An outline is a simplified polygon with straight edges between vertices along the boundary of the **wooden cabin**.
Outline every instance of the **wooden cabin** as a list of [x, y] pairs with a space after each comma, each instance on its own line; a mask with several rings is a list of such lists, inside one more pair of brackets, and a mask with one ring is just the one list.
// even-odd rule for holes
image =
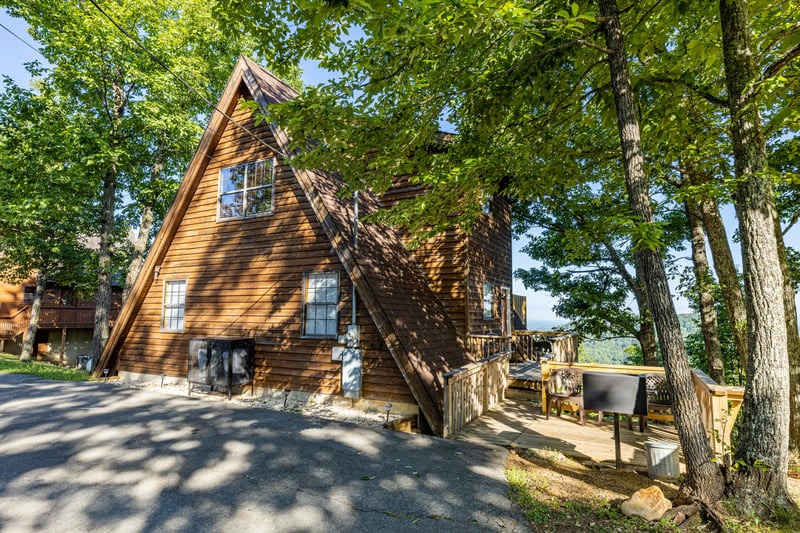
[[[217, 106], [221, 111], [213, 115], [95, 372], [108, 368], [127, 379], [186, 378], [191, 364], [189, 345], [203, 339], [250, 339], [254, 350], [253, 387], [256, 394], [290, 395], [325, 400], [344, 399], [366, 409], [381, 409], [390, 401], [393, 413], [419, 414], [434, 433], [441, 434], [443, 413], [442, 374], [474, 361], [466, 343], [469, 334], [508, 333], [511, 328], [511, 209], [505, 198], [493, 198], [472, 234], [451, 230], [412, 252], [404, 246], [408, 236], [393, 228], [358, 221], [355, 247], [353, 199], [337, 196], [344, 183], [332, 173], [296, 169], [287, 163], [288, 134], [266, 120], [257, 125], [252, 115], [238, 104], [240, 99], [253, 100], [262, 108], [298, 97], [298, 93], [251, 60], [240, 58]], [[361, 216], [409, 194], [421, 193], [401, 179], [381, 200], [367, 193], [358, 196]]]
[[[76, 365], [77, 356], [91, 354], [95, 309], [95, 301], [83, 299], [70, 287], [61, 285], [54, 281], [48, 281], [42, 303], [37, 333], [34, 345], [34, 358], [61, 364]], [[19, 284], [0, 283], [0, 351], [19, 355], [29, 326], [31, 308], [36, 290], [36, 278], [32, 277]], [[112, 293], [111, 321], [115, 319], [120, 310], [122, 298], [122, 287], [113, 286]]]

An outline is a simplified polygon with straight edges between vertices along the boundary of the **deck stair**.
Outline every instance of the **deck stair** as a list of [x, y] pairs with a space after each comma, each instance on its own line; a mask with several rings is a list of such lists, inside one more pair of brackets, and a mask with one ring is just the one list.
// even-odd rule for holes
[[7, 317], [0, 317], [0, 340], [12, 340], [23, 334], [27, 329], [30, 319], [30, 307], [26, 306], [19, 310], [14, 314]]

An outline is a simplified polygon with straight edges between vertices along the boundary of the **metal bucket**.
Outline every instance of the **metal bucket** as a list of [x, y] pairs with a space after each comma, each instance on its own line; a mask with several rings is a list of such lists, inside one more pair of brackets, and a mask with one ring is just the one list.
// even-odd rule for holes
[[648, 470], [648, 474], [651, 479], [676, 479], [680, 476], [679, 453], [679, 445], [667, 442], [651, 441], [645, 442]]

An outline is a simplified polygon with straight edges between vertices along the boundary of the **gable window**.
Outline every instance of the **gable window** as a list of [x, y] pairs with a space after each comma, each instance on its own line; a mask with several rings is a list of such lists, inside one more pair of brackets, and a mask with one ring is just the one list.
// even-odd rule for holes
[[250, 162], [220, 170], [219, 185], [219, 220], [269, 214], [273, 212], [273, 193], [274, 159]]
[[337, 272], [325, 272], [321, 273], [307, 273], [304, 282], [304, 317], [303, 334], [307, 336], [336, 338], [338, 322], [339, 276]]
[[492, 284], [484, 283], [483, 286], [483, 318], [488, 320], [493, 318], [494, 296], [494, 287]]
[[175, 331], [182, 332], [184, 329], [185, 311], [186, 287], [186, 280], [165, 280], [164, 285], [162, 305], [162, 314], [161, 329], [167, 331]]

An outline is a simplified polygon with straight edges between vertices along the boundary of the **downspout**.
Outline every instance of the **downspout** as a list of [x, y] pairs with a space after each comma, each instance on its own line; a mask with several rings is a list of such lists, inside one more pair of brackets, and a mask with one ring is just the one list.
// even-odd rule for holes
[[[358, 192], [357, 189], [354, 193], [354, 213], [353, 228], [354, 250], [358, 250]], [[356, 325], [357, 313], [357, 293], [355, 284], [351, 279], [352, 289], [352, 315], [351, 324]]]

